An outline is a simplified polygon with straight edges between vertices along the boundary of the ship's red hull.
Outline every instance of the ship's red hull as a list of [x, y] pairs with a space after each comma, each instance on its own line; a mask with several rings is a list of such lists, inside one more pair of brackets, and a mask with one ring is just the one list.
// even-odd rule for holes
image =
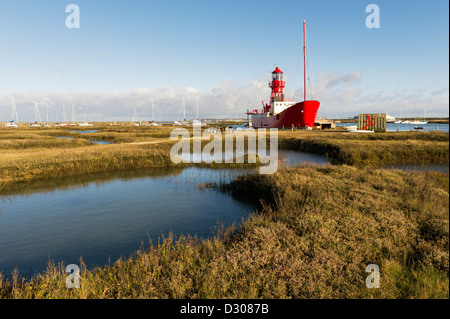
[[313, 127], [320, 104], [320, 102], [313, 100], [309, 100], [307, 101], [300, 102], [290, 107], [278, 114], [268, 117], [262, 114], [261, 115], [257, 114], [252, 115], [252, 126], [255, 128], [289, 128], [293, 126], [306, 128], [307, 127]]

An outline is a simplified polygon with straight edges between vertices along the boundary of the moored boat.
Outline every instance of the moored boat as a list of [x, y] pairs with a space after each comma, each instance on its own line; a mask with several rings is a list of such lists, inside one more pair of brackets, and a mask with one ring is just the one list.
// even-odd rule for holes
[[303, 42], [304, 64], [304, 100], [301, 102], [296, 102], [285, 98], [283, 91], [285, 84], [283, 77], [283, 72], [277, 67], [272, 73], [272, 81], [268, 84], [272, 91], [269, 104], [263, 102], [263, 109], [260, 111], [256, 109], [246, 113], [251, 116], [251, 123], [254, 128], [291, 128], [291, 127], [311, 129], [314, 125], [317, 114], [320, 104], [318, 100], [307, 100], [306, 93], [306, 22], [303, 20]]

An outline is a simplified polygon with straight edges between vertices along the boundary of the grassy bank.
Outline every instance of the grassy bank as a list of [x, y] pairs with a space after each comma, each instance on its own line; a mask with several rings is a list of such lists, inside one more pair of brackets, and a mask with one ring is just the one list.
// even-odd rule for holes
[[328, 157], [333, 164], [343, 164], [361, 167], [378, 167], [395, 164], [428, 164], [430, 163], [441, 164], [449, 163], [449, 134], [441, 132], [400, 132], [369, 134], [341, 133], [333, 132], [282, 132], [279, 133], [279, 147], [283, 149], [288, 149], [316, 153]]
[[[0, 298], [448, 298], [449, 241], [449, 175], [437, 173], [408, 173], [375, 168], [390, 164], [429, 163], [449, 163], [449, 134], [440, 132], [403, 132], [372, 134], [351, 134], [339, 132], [279, 131], [279, 148], [317, 153], [326, 156], [334, 163], [343, 165], [324, 168], [315, 166], [284, 170], [269, 176], [256, 175], [239, 178], [228, 186], [228, 191], [261, 199], [261, 209], [238, 227], [223, 230], [214, 238], [200, 242], [193, 238], [168, 238], [139, 251], [130, 258], [122, 259], [105, 267], [88, 270], [82, 264], [81, 289], [66, 289], [64, 265], [49, 265], [48, 270], [26, 282], [16, 277], [10, 282], [0, 277]], [[159, 167], [184, 167], [172, 163], [169, 153], [174, 141], [168, 140], [173, 127], [104, 126], [90, 128], [99, 129], [97, 133], [79, 134], [63, 128], [38, 129], [26, 128], [17, 130], [0, 129], [0, 192], [28, 189], [28, 181], [46, 184], [45, 178], [79, 176], [95, 172], [115, 172], [128, 169]], [[365, 284], [367, 264], [378, 264], [381, 270], [381, 289], [367, 289]], [[109, 145], [94, 145], [88, 140], [101, 140], [115, 142]], [[70, 140], [56, 140], [58, 136], [74, 137]]]
[[[0, 190], [6, 190], [12, 183], [43, 179], [65, 177], [96, 172], [111, 172], [119, 170], [161, 167], [180, 167], [184, 164], [174, 164], [170, 157], [170, 150], [177, 141], [171, 141], [169, 137], [174, 127], [143, 127], [125, 126], [114, 127], [104, 126], [91, 128], [101, 131], [94, 133], [79, 134], [66, 128], [40, 128], [6, 129], [0, 130]], [[219, 163], [200, 163], [196, 166], [213, 167], [221, 167], [226, 165]], [[105, 145], [98, 145], [88, 142], [92, 140], [97, 140], [113, 142], [113, 144]], [[236, 167], [255, 166], [252, 164], [232, 164]], [[72, 139], [56, 139], [56, 137], [69, 137]], [[205, 140], [201, 142], [203, 146], [209, 142]], [[192, 137], [192, 128], [188, 128], [188, 129]]]
[[[223, 230], [215, 238], [200, 242], [192, 238], [175, 238], [171, 236], [147, 249], [105, 267], [89, 270], [82, 266], [80, 288], [69, 290], [65, 285], [64, 265], [50, 265], [46, 273], [35, 276], [28, 282], [22, 282], [18, 277], [11, 281], [0, 280], [0, 298], [448, 298], [449, 242], [449, 175], [437, 173], [412, 173], [341, 166], [324, 168], [314, 166], [279, 171], [273, 175], [257, 175], [238, 178], [229, 187], [232, 192], [244, 193], [264, 199], [261, 209], [242, 224], [237, 233], [231, 235], [232, 229]], [[367, 275], [365, 269], [368, 264], [378, 264], [381, 270], [380, 289], [367, 289], [365, 283]]]
[[[175, 142], [169, 139], [174, 126], [160, 127], [110, 126], [105, 125], [91, 128], [100, 132], [81, 134], [72, 131], [68, 128], [38, 128], [0, 129], [0, 189], [8, 183], [38, 179], [60, 177], [97, 172], [112, 171], [124, 169], [178, 166], [170, 160], [170, 149]], [[449, 163], [449, 134], [441, 132], [402, 132], [375, 134], [352, 134], [340, 132], [306, 131], [291, 132], [287, 131], [279, 131], [279, 148], [316, 153], [328, 157], [333, 164], [344, 164], [362, 167], [378, 167], [392, 164]], [[109, 145], [95, 145], [90, 140], [114, 142]], [[219, 164], [199, 164], [205, 166], [222, 166]], [[56, 139], [56, 137], [70, 137], [73, 139]], [[202, 145], [210, 142], [203, 140]], [[189, 130], [192, 137], [192, 127]]]

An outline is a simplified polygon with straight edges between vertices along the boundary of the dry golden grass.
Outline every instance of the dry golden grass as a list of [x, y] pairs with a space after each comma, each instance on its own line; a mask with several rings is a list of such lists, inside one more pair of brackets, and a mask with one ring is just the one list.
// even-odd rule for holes
[[[24, 128], [12, 130], [8, 129], [0, 129], [0, 189], [7, 183], [39, 179], [61, 177], [96, 172], [143, 168], [181, 166], [172, 162], [170, 158], [170, 150], [175, 141], [171, 141], [169, 137], [174, 127], [140, 127], [128, 126], [110, 127], [105, 125], [88, 129], [99, 129], [99, 132], [82, 134], [70, 132], [71, 129], [63, 128], [50, 128], [46, 129]], [[113, 142], [113, 144], [105, 145], [92, 144], [89, 140], [97, 140]], [[74, 139], [56, 139], [56, 136], [70, 136]]]
[[[358, 166], [312, 167], [283, 170], [268, 176], [257, 175], [239, 178], [227, 187], [234, 192], [262, 199], [260, 212], [253, 215], [238, 228], [225, 229], [215, 238], [200, 242], [193, 238], [175, 238], [171, 236], [145, 250], [138, 251], [131, 259], [120, 260], [109, 266], [88, 270], [82, 265], [81, 289], [68, 290], [65, 285], [64, 265], [49, 265], [48, 270], [26, 282], [16, 277], [10, 282], [0, 277], [0, 298], [448, 298], [449, 241], [449, 174], [431, 173], [407, 173], [382, 169], [356, 168], [401, 163], [448, 163], [448, 133], [416, 133], [350, 134], [331, 132], [299, 132], [279, 131], [280, 147], [328, 155], [336, 163]], [[38, 129], [0, 130], [0, 190], [15, 182], [85, 173], [135, 168], [173, 166], [168, 154], [172, 145], [168, 138], [173, 127], [103, 126], [100, 132], [80, 135], [64, 129]], [[375, 262], [381, 269], [381, 289], [367, 289], [365, 285], [365, 266]], [[86, 139], [110, 140], [115, 143], [110, 145], [91, 145]], [[73, 140], [55, 140], [60, 135], [73, 136]]]
[[[174, 166], [169, 157], [170, 148], [175, 142], [169, 140], [170, 134], [175, 127], [171, 126], [156, 127], [152, 126], [143, 126], [137, 127], [130, 125], [109, 126], [105, 124], [98, 123], [92, 128], [100, 132], [82, 134], [71, 132], [72, 128], [40, 128], [0, 129], [0, 187], [7, 182], [22, 181], [35, 179], [68, 176], [75, 174], [147, 167], [159, 167]], [[329, 131], [298, 131], [294, 132], [279, 130], [279, 148], [318, 153], [328, 157], [334, 164], [344, 164], [362, 167], [367, 166], [381, 166], [391, 164], [426, 163], [449, 163], [449, 134], [441, 132], [408, 132], [373, 134], [353, 134]], [[108, 145], [94, 145], [89, 140], [109, 141], [115, 143]], [[73, 139], [55, 139], [59, 136], [73, 137]], [[192, 137], [192, 128], [188, 128], [190, 132]], [[208, 141], [202, 141], [204, 146]]]
[[339, 132], [327, 131], [329, 132], [305, 131], [290, 132], [282, 131], [279, 134], [279, 148], [297, 150], [318, 153], [326, 156], [335, 164], [343, 164], [352, 165], [360, 167], [379, 167], [392, 164], [449, 163], [449, 134], [442, 132], [392, 132], [386, 133], [364, 134]]
[[[238, 228], [223, 229], [215, 238], [200, 242], [193, 238], [175, 238], [171, 235], [128, 259], [122, 259], [109, 266], [88, 270], [83, 265], [81, 275], [81, 288], [68, 290], [65, 285], [64, 265], [50, 265], [46, 273], [36, 276], [29, 282], [0, 280], [0, 297], [5, 298], [448, 298], [449, 242], [449, 175], [439, 173], [405, 173], [400, 171], [364, 169], [345, 166], [323, 168], [312, 166], [280, 171], [273, 175], [256, 175], [238, 178], [228, 187], [234, 192], [257, 196], [264, 200], [259, 213], [255, 213]], [[368, 264], [378, 264], [381, 271], [380, 289], [368, 289], [365, 284], [366, 275], [365, 269]]]

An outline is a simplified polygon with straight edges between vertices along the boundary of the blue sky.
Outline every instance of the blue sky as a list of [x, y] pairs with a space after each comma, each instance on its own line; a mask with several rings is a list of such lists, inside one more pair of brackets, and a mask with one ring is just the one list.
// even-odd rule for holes
[[[300, 101], [302, 97], [302, 19], [307, 21], [309, 57], [308, 69], [313, 97], [322, 102], [318, 115], [345, 117], [365, 112], [387, 112], [395, 116], [412, 116], [414, 106], [420, 114], [426, 109], [428, 116], [448, 116], [449, 92], [449, 9], [447, 0], [417, 1], [354, 0], [334, 1], [296, 1], [216, 0], [122, 1], [0, 0], [0, 121], [10, 119], [11, 95], [15, 96], [20, 120], [33, 120], [34, 99], [38, 101], [42, 115], [48, 106], [52, 121], [63, 105], [76, 104], [77, 114], [86, 114], [89, 120], [130, 120], [135, 106], [142, 119], [149, 119], [153, 99], [158, 120], [179, 119], [182, 100], [186, 100], [188, 116], [194, 117], [195, 101], [198, 96], [201, 117], [241, 117], [246, 109], [260, 107], [262, 100], [268, 101], [270, 94], [266, 79], [276, 63], [284, 72], [287, 82], [286, 93]], [[365, 24], [367, 4], [376, 3], [380, 9], [380, 29], [368, 29]], [[66, 29], [66, 5], [76, 3], [80, 9], [80, 29]]]

